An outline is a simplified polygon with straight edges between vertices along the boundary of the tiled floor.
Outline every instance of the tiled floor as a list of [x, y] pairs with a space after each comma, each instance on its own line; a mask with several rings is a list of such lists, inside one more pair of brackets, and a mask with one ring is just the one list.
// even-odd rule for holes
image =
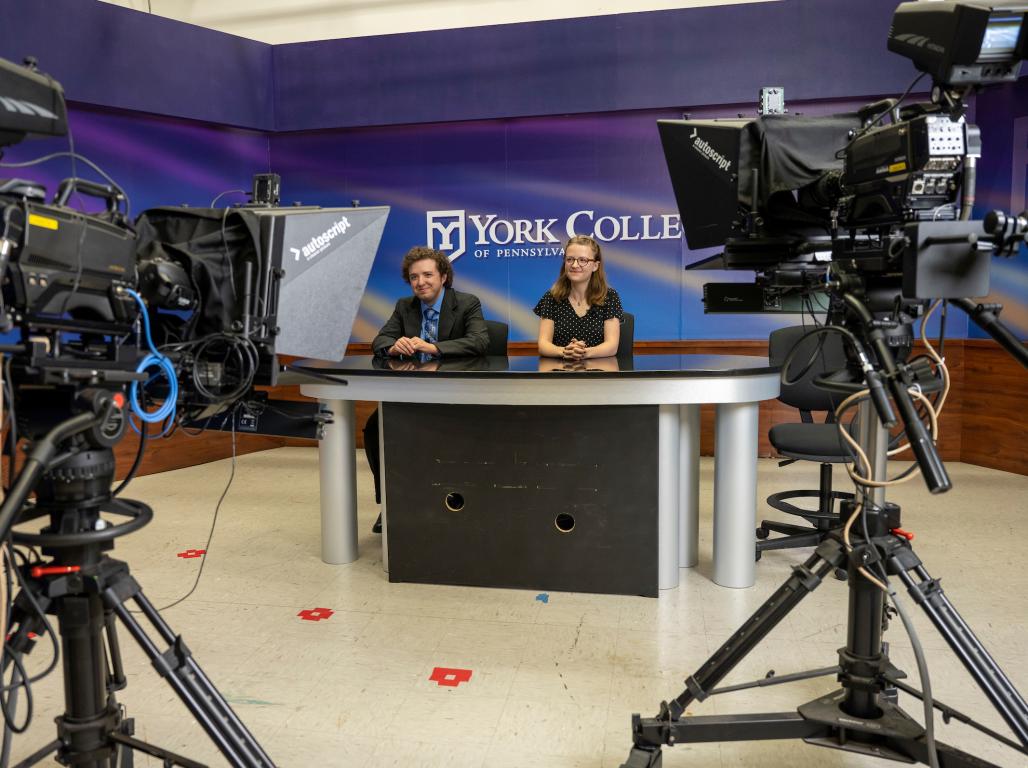
[[[379, 538], [369, 532], [376, 512], [367, 471], [360, 465], [361, 559], [347, 566], [327, 566], [319, 560], [318, 472], [315, 449], [281, 449], [242, 457], [221, 512], [199, 588], [187, 601], [166, 611], [165, 618], [184, 636], [198, 661], [280, 766], [488, 766], [492, 768], [616, 768], [628, 755], [631, 713], [654, 714], [660, 701], [679, 694], [683, 682], [810, 551], [766, 553], [752, 590], [728, 590], [709, 581], [712, 463], [703, 461], [701, 564], [682, 571], [681, 586], [654, 599], [549, 592], [549, 603], [536, 600], [537, 592], [388, 583], [382, 570]], [[952, 463], [953, 492], [932, 498], [917, 480], [889, 495], [904, 507], [904, 526], [916, 532], [918, 552], [1018, 688], [1028, 693], [1028, 583], [1024, 549], [1028, 534], [1028, 478]], [[163, 607], [189, 590], [201, 561], [175, 555], [205, 544], [214, 508], [231, 470], [229, 460], [136, 480], [128, 495], [154, 505], [157, 517], [147, 529], [119, 541], [115, 556], [127, 560], [153, 602]], [[846, 593], [842, 584], [830, 580], [782, 623], [725, 683], [831, 665], [845, 639]], [[217, 766], [226, 763], [124, 631], [120, 634], [131, 685], [120, 697], [137, 721], [139, 736]], [[893, 764], [794, 742], [678, 746], [664, 751], [664, 766], [779, 766], [791, 768]], [[925, 618], [916, 616], [937, 697], [1003, 731], [1005, 727]], [[689, 709], [694, 714], [788, 710], [834, 687], [829, 677], [765, 690], [716, 697]], [[61, 711], [61, 682], [56, 674], [35, 686], [35, 715], [29, 732], [14, 741], [14, 762], [54, 737], [53, 717]], [[959, 725], [942, 726], [938, 737], [1004, 766], [1025, 765], [1028, 760]], [[816, 465], [779, 468], [768, 460], [760, 464], [759, 493], [816, 485]], [[895, 661], [917, 678], [908, 641], [898, 621], [889, 633]], [[471, 681], [444, 688], [428, 679], [435, 667], [471, 669]], [[336, 612], [325, 622], [302, 621], [296, 613], [319, 606]], [[44, 667], [50, 649], [41, 646], [29, 662], [34, 671]], [[920, 718], [920, 704], [907, 699], [907, 709]], [[139, 756], [137, 765], [160, 765]]]

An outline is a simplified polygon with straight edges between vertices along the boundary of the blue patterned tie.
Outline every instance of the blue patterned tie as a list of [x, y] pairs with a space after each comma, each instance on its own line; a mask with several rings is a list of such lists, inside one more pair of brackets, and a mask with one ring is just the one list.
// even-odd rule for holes
[[425, 307], [423, 310], [422, 336], [425, 341], [433, 344], [437, 341], [439, 312], [434, 307]]

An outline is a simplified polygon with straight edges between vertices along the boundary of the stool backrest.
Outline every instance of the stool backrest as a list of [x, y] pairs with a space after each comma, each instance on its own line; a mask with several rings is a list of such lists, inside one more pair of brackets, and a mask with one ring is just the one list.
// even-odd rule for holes
[[616, 353], [617, 357], [631, 357], [633, 354], [634, 336], [634, 315], [624, 311], [620, 327], [619, 345]]
[[771, 333], [769, 340], [769, 360], [772, 365], [781, 366], [791, 350], [799, 344], [799, 348], [794, 356], [787, 373], [790, 380], [809, 367], [804, 374], [795, 384], [786, 385], [783, 381], [779, 400], [804, 412], [833, 410], [836, 404], [843, 398], [813, 385], [814, 379], [826, 373], [830, 373], [844, 369], [847, 363], [843, 338], [839, 333], [828, 333], [799, 340], [814, 327], [793, 326], [777, 330]]
[[489, 320], [485, 320], [487, 328], [489, 341], [485, 355], [494, 356], [503, 356], [507, 355], [507, 351], [509, 330], [508, 324], [499, 321]]

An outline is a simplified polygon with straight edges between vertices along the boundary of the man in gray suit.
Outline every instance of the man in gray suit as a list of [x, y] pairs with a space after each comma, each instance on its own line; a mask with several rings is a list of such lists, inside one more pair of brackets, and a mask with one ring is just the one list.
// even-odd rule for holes
[[[479, 299], [471, 294], [460, 292], [452, 288], [453, 270], [449, 259], [441, 251], [417, 245], [406, 254], [402, 263], [402, 277], [411, 287], [413, 295], [398, 300], [392, 314], [371, 344], [375, 356], [403, 357], [424, 360], [434, 357], [447, 357], [484, 355], [488, 346], [488, 334]], [[364, 448], [375, 481], [376, 501], [380, 502], [379, 421], [377, 409], [369, 418], [364, 430]], [[381, 514], [373, 527], [374, 532], [381, 532]]]

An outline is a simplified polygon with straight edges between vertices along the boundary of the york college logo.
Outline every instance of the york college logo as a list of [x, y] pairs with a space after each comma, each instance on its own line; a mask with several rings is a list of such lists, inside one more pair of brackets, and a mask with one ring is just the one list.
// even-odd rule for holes
[[598, 215], [593, 210], [580, 210], [572, 213], [562, 220], [555, 218], [521, 219], [504, 219], [495, 214], [467, 214], [465, 210], [426, 211], [426, 243], [447, 254], [451, 262], [465, 253], [468, 246], [468, 222], [471, 226], [475, 258], [526, 258], [555, 257], [563, 255], [562, 240], [577, 235], [588, 235], [601, 242], [681, 239], [681, 218], [676, 214], [646, 215]]
[[427, 224], [426, 244], [447, 254], [450, 261], [454, 261], [466, 251], [465, 210], [452, 210], [448, 211], [429, 211], [426, 216]]

